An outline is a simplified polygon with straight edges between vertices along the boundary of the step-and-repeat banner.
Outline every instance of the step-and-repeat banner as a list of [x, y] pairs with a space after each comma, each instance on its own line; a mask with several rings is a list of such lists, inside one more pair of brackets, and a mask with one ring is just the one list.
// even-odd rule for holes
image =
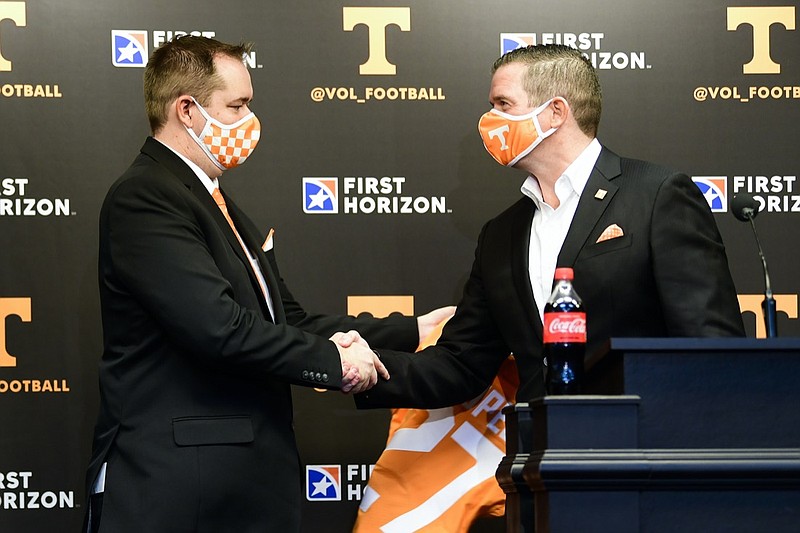
[[[731, 199], [740, 191], [754, 195], [761, 209], [756, 221], [777, 300], [780, 335], [798, 335], [800, 196], [797, 124], [800, 120], [800, 35], [796, 5], [790, 2], [608, 0], [604, 2], [524, 0], [260, 1], [0, 0], [0, 469], [0, 531], [77, 531], [86, 503], [82, 488], [98, 401], [97, 370], [101, 339], [96, 267], [98, 211], [107, 188], [132, 161], [148, 132], [142, 99], [142, 73], [150, 52], [181, 33], [202, 34], [230, 42], [253, 41], [255, 50], [247, 57], [256, 94], [252, 107], [264, 124], [262, 143], [246, 165], [224, 176], [226, 189], [263, 229], [275, 228], [275, 247], [285, 278], [306, 308], [334, 313], [398, 309], [415, 314], [458, 301], [481, 224], [518, 198], [524, 174], [499, 167], [484, 151], [475, 125], [486, 109], [491, 63], [503, 52], [528, 43], [563, 43], [579, 48], [598, 69], [605, 97], [599, 140], [621, 155], [651, 160], [686, 171], [705, 193], [725, 241], [749, 336], [765, 335], [760, 307], [765, 282], [752, 230], [730, 214]], [[372, 467], [386, 444], [389, 412], [356, 412], [349, 396], [296, 389], [296, 427], [305, 468], [304, 527], [309, 531], [350, 531]], [[502, 435], [502, 421], [492, 417], [490, 426]]]

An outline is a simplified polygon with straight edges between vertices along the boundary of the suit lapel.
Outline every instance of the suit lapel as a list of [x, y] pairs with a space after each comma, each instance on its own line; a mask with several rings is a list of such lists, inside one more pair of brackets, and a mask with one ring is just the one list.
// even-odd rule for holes
[[[149, 136], [141, 151], [156, 160], [173, 174], [186, 186], [209, 213], [225, 236], [234, 252], [245, 265], [252, 284], [259, 294], [259, 302], [263, 302], [259, 281], [250, 265], [250, 261], [224, 215], [208, 191], [195, 174], [181, 158], [160, 142]], [[275, 280], [267, 261], [263, 260], [259, 245], [254, 245], [252, 236], [245, 236], [242, 225], [237, 222], [242, 219], [242, 213], [220, 188], [229, 211], [245, 244], [257, 255], [270, 291], [276, 315], [279, 307], [282, 316], [283, 310], [279, 303], [280, 299]], [[264, 301], [262, 305], [262, 311], [265, 318], [270, 319], [269, 311]], [[272, 295], [278, 295], [277, 299]]]
[[560, 251], [557, 263], [558, 267], [572, 267], [578, 255], [585, 244], [591, 232], [617, 192], [618, 188], [611, 180], [620, 175], [620, 160], [618, 156], [605, 148], [603, 148], [593, 169], [583, 191], [564, 243]]
[[209, 213], [223, 232], [240, 257], [244, 259], [244, 253], [227, 221], [208, 191], [195, 174], [180, 157], [158, 141], [152, 138], [148, 138], [141, 152], [152, 157], [160, 164], [166, 168], [186, 186]]
[[529, 268], [530, 233], [532, 226], [532, 221], [536, 208], [533, 202], [526, 199], [520, 205], [519, 213], [514, 217], [510, 230], [510, 239], [512, 274], [516, 291], [519, 296], [527, 316], [527, 324], [534, 324], [534, 330], [541, 341], [543, 328], [531, 286]]

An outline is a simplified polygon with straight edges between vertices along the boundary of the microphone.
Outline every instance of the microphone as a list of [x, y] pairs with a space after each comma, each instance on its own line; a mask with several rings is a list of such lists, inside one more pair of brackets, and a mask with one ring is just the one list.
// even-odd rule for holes
[[740, 193], [733, 197], [731, 208], [734, 215], [739, 221], [747, 221], [755, 218], [758, 213], [758, 205], [753, 196], [746, 193]]
[[764, 315], [767, 337], [777, 337], [777, 312], [776, 303], [773, 297], [766, 260], [761, 247], [756, 230], [754, 220], [758, 213], [758, 205], [754, 198], [750, 194], [744, 193], [738, 193], [732, 200], [731, 208], [734, 215], [739, 221], [749, 221], [753, 231], [755, 238], [764, 273], [765, 283], [765, 298], [762, 304]]

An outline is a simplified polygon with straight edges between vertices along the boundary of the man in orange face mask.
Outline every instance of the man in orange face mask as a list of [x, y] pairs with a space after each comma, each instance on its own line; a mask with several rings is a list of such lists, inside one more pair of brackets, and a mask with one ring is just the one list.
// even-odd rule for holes
[[601, 88], [593, 66], [579, 51], [562, 45], [539, 45], [511, 51], [494, 62], [489, 99], [492, 109], [481, 117], [477, 127], [487, 151], [500, 164], [528, 171], [520, 200], [485, 225], [480, 235], [473, 267], [454, 317], [447, 323], [437, 344], [415, 355], [378, 349], [393, 378], [356, 397], [359, 407], [443, 407], [467, 401], [485, 389], [509, 353], [514, 353], [520, 377], [516, 401], [526, 401], [545, 395], [545, 368], [542, 353], [543, 309], [551, 291], [555, 267], [573, 267], [575, 287], [587, 310], [587, 353], [595, 353], [609, 337], [667, 337], [744, 336], [744, 329], [722, 241], [707, 203], [689, 176], [651, 163], [619, 157], [596, 139], [601, 112]]
[[105, 350], [100, 364], [101, 403], [87, 478], [86, 528], [121, 533], [180, 531], [298, 531], [300, 518], [300, 469], [293, 431], [290, 384], [359, 392], [389, 377], [372, 350], [335, 331], [355, 330], [373, 339], [373, 345], [412, 350], [451, 309], [437, 310], [418, 319], [396, 316], [382, 320], [309, 314], [294, 299], [279, 273], [273, 245], [219, 187], [220, 177], [249, 158], [260, 138], [261, 125], [249, 107], [254, 92], [243, 57], [249, 48], [188, 35], [166, 43], [152, 54], [144, 73], [145, 103], [152, 132], [135, 160], [109, 190], [100, 214], [99, 280]]

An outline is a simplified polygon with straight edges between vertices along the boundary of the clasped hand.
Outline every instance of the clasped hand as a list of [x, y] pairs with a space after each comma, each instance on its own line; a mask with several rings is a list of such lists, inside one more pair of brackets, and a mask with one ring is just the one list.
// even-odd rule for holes
[[377, 355], [369, 346], [366, 340], [362, 338], [357, 331], [352, 330], [346, 333], [337, 332], [329, 339], [336, 345], [339, 352], [342, 365], [342, 392], [361, 393], [371, 388], [377, 383], [379, 375], [386, 380], [390, 379], [389, 373]]

